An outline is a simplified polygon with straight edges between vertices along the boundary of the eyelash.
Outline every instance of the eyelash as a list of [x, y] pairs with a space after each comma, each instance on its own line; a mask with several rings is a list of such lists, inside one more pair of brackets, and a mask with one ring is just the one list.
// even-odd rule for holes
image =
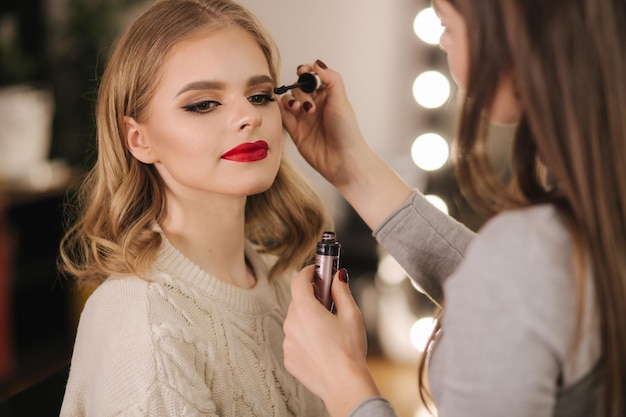
[[[276, 101], [276, 99], [273, 95], [269, 94], [259, 94], [251, 96], [248, 100], [252, 103], [259, 105], [266, 105], [268, 104]], [[257, 100], [261, 100], [259, 101], [253, 101], [252, 99]]]
[[183, 110], [194, 113], [206, 113], [210, 112], [216, 108], [221, 104], [215, 101], [205, 100], [207, 101], [202, 101], [183, 106]]
[[[218, 101], [206, 100], [183, 106], [183, 110], [195, 113], [208, 113], [212, 111], [222, 105]], [[252, 103], [253, 105], [264, 106], [276, 101], [275, 97], [269, 94], [257, 94], [249, 97], [248, 101]]]

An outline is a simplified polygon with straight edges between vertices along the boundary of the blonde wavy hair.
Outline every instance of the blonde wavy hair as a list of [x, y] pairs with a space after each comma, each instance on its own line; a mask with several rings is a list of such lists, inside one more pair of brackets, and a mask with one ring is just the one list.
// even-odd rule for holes
[[[111, 274], [136, 275], [145, 279], [162, 241], [161, 235], [151, 227], [164, 216], [165, 198], [162, 182], [154, 167], [140, 162], [129, 153], [122, 131], [125, 116], [141, 119], [145, 114], [159, 82], [160, 70], [168, 53], [174, 45], [204, 30], [219, 30], [233, 25], [244, 29], [254, 38], [266, 57], [272, 78], [278, 81], [279, 53], [271, 37], [254, 15], [238, 4], [228, 0], [158, 0], [139, 16], [122, 35], [110, 57], [99, 86], [96, 108], [97, 159], [93, 167], [86, 175], [73, 204], [66, 205], [68, 227], [60, 245], [59, 267], [62, 272], [75, 278], [79, 284], [100, 284]], [[332, 226], [321, 199], [310, 185], [283, 157], [274, 183], [266, 192], [247, 197], [245, 235], [263, 251], [278, 258], [271, 271], [271, 276], [302, 266], [313, 258], [316, 243], [325, 228]]]

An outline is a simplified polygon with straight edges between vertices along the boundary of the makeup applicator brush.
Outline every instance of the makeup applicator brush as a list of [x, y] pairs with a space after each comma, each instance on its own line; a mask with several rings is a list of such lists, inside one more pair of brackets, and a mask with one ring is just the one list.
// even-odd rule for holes
[[274, 93], [279, 95], [285, 93], [289, 90], [296, 88], [300, 88], [303, 92], [307, 93], [311, 93], [320, 87], [321, 83], [320, 79], [316, 74], [312, 73], [302, 73], [299, 77], [296, 83], [290, 85], [286, 85], [279, 87], [274, 88]]

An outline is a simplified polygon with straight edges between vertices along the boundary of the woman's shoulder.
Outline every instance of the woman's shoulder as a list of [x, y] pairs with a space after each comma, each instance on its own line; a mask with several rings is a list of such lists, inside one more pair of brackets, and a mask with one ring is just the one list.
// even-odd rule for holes
[[552, 316], [556, 319], [562, 319], [563, 312], [574, 308], [575, 288], [574, 258], [572, 239], [562, 216], [553, 205], [539, 205], [531, 207], [503, 212], [489, 220], [481, 229], [469, 247], [464, 260], [459, 268], [446, 284], [446, 295], [466, 297], [468, 291], [493, 303], [498, 302], [511, 311], [517, 308], [523, 314], [531, 310], [545, 317]]
[[487, 297], [494, 297], [509, 303], [516, 303], [522, 308], [529, 308], [528, 304], [543, 303], [549, 302], [557, 311], [565, 306], [555, 304], [570, 303], [570, 297], [563, 297], [564, 294], [573, 294], [574, 284], [574, 261], [572, 240], [561, 214], [552, 205], [540, 205], [527, 208], [500, 213], [485, 224], [471, 243], [462, 264], [447, 284], [448, 290], [469, 291], [483, 294]]
[[94, 314], [104, 311], [114, 311], [119, 310], [123, 312], [134, 311], [143, 306], [141, 300], [145, 300], [148, 294], [149, 282], [133, 275], [126, 276], [110, 276], [96, 288], [92, 292], [87, 299], [84, 308], [84, 312], [89, 312], [93, 311]]
[[[182, 311], [179, 303], [173, 302], [167, 286], [159, 283], [147, 281], [135, 276], [111, 276], [95, 289], [88, 298], [81, 313], [77, 331], [76, 343], [78, 351], [86, 349], [103, 355], [116, 357], [118, 361], [122, 361], [119, 356], [133, 357], [142, 356], [149, 356], [162, 349], [163, 343], [171, 343], [175, 339], [182, 339], [178, 336], [184, 332], [194, 335], [193, 341], [203, 339], [196, 327], [190, 324], [186, 315], [187, 311]], [[127, 364], [129, 368], [135, 365]]]
[[569, 244], [570, 238], [562, 214], [558, 211], [556, 207], [550, 204], [544, 204], [513, 210], [503, 211], [485, 223], [479, 232], [480, 241], [491, 240], [499, 243], [505, 240], [513, 242], [523, 240], [534, 241], [535, 243], [556, 244]]
[[136, 358], [138, 354], [149, 358], [153, 349], [149, 308], [147, 301], [147, 291], [148, 283], [136, 277], [110, 277], [97, 287], [87, 299], [81, 313], [76, 336], [72, 364], [83, 372], [87, 366], [93, 367], [95, 373], [107, 373], [112, 370], [102, 369], [105, 363], [115, 363], [129, 370], [134, 366], [134, 361], [128, 358]]
[[112, 337], [124, 338], [126, 330], [135, 337], [139, 337], [142, 329], [149, 328], [148, 319], [150, 313], [149, 292], [149, 283], [135, 276], [111, 276], [91, 292], [84, 304], [80, 315], [79, 328], [79, 333], [90, 333], [89, 338]]

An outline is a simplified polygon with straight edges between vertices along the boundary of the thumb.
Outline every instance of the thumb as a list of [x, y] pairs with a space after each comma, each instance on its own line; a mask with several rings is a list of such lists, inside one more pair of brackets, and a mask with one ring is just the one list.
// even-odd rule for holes
[[358, 308], [350, 290], [349, 283], [349, 276], [347, 271], [345, 268], [341, 268], [336, 273], [331, 286], [331, 295], [337, 312], [339, 315], [342, 311], [346, 311], [352, 309], [358, 309]]
[[313, 293], [313, 288], [311, 284], [314, 275], [314, 271], [315, 265], [308, 265], [303, 268], [293, 279], [291, 283], [291, 289], [292, 299], [312, 298], [315, 299]]

